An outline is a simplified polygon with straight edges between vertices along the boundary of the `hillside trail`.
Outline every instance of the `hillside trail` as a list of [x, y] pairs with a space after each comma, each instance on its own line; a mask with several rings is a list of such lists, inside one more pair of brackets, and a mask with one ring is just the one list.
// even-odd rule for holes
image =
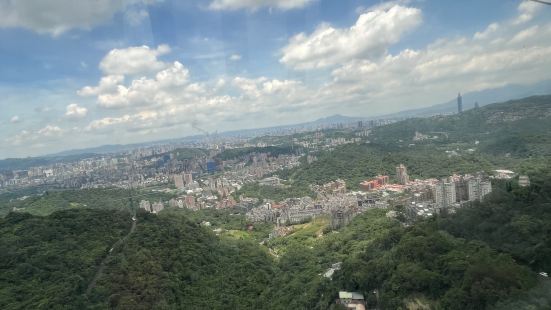
[[101, 262], [99, 267], [96, 273], [89, 284], [86, 290], [86, 295], [87, 297], [95, 286], [97, 281], [102, 274], [109, 259], [116, 249], [126, 242], [126, 241], [134, 232], [136, 228], [137, 220], [135, 216], [132, 219], [132, 225], [130, 231], [122, 238], [117, 241], [113, 244], [105, 258]]

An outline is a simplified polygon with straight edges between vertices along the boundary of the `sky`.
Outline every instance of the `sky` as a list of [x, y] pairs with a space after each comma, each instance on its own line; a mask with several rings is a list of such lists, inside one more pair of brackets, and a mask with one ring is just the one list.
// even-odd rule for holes
[[211, 132], [299, 123], [335, 114], [367, 117], [446, 102], [458, 94], [503, 87], [514, 84], [529, 85], [551, 80], [551, 7], [528, 0], [400, 0], [396, 1], [324, 0], [29, 0], [0, 0], [0, 158], [34, 156], [107, 144], [125, 144], [181, 137], [200, 133], [197, 128]]

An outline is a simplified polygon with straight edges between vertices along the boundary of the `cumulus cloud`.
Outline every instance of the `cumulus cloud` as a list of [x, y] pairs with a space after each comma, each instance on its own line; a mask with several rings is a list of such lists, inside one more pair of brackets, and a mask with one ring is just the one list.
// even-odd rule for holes
[[[133, 51], [137, 48], [154, 55], [149, 58], [148, 65], [124, 66], [124, 69], [106, 69], [98, 84], [81, 88], [78, 95], [94, 98], [101, 114], [79, 128], [88, 141], [104, 141], [107, 136], [121, 137], [128, 141], [174, 137], [191, 133], [191, 123], [198, 123], [207, 130], [249, 128], [297, 122], [339, 112], [366, 116], [429, 105], [446, 101], [458, 91], [466, 92], [489, 89], [514, 84], [529, 84], [549, 79], [548, 69], [551, 65], [551, 23], [536, 24], [535, 20], [517, 23], [522, 10], [513, 18], [501, 20], [459, 37], [437, 39], [430, 44], [413, 49], [404, 49], [391, 52], [388, 48], [403, 36], [406, 23], [411, 29], [420, 22], [420, 10], [396, 5], [378, 7], [362, 14], [354, 25], [338, 29], [324, 24], [311, 34], [303, 34], [303, 40], [294, 47], [304, 47], [303, 52], [282, 54], [291, 55], [284, 64], [297, 69], [325, 68], [330, 73], [315, 81], [276, 77], [238, 76], [223, 76], [200, 81], [181, 63], [158, 60], [163, 48], [130, 47], [119, 51]], [[20, 140], [42, 137], [40, 141], [62, 136], [65, 130], [52, 125], [48, 130], [22, 132], [16, 137]], [[340, 47], [339, 40], [344, 44], [359, 44], [348, 51]], [[383, 37], [390, 28], [396, 30], [394, 38]], [[329, 52], [317, 50], [317, 46], [331, 45]], [[379, 33], [383, 38], [376, 37], [373, 33]], [[286, 47], [292, 46], [296, 37]], [[325, 29], [323, 36], [319, 29]], [[137, 67], [148, 69], [133, 70]], [[310, 56], [302, 58], [295, 55]]]
[[82, 107], [77, 104], [73, 103], [74, 104], [70, 104], [66, 107], [66, 111], [65, 116], [68, 118], [75, 119], [79, 119], [84, 117], [87, 115], [88, 109], [84, 107]]
[[419, 9], [396, 5], [389, 8], [385, 6], [360, 15], [356, 23], [349, 28], [341, 29], [335, 28], [327, 24], [322, 24], [311, 34], [301, 33], [291, 38], [290, 42], [283, 48], [280, 62], [295, 69], [303, 70], [330, 67], [355, 58], [377, 58], [384, 55], [389, 46], [398, 42], [404, 33], [417, 27], [422, 22], [422, 15]]
[[0, 0], [0, 28], [17, 27], [28, 29], [43, 34], [48, 34], [56, 36], [75, 28], [86, 30], [110, 20], [116, 12], [122, 11], [129, 6], [142, 3], [148, 3], [152, 1], [140, 0], [81, 0], [77, 1], [69, 0], [42, 0], [38, 1], [26, 0], [10, 1], [12, 0]]
[[101, 78], [100, 82], [99, 82], [98, 86], [92, 87], [94, 86], [84, 86], [81, 90], [77, 91], [78, 95], [83, 96], [92, 96], [97, 95], [101, 93], [106, 93], [113, 92], [117, 90], [117, 86], [121, 84], [124, 80], [124, 76], [120, 75], [109, 75]]
[[[139, 76], [111, 75], [115, 73], [122, 73], [121, 70], [103, 70], [108, 74], [101, 78], [97, 86], [87, 86], [78, 91], [79, 96], [94, 96], [99, 107], [111, 109], [112, 115], [93, 120], [84, 127], [85, 131], [91, 133], [104, 133], [120, 130], [130, 132], [155, 130], [200, 121], [212, 124], [242, 117], [253, 113], [270, 115], [270, 111], [280, 108], [281, 103], [292, 104], [301, 104], [301, 100], [308, 98], [306, 88], [301, 82], [294, 80], [271, 79], [266, 77], [254, 78], [239, 77], [225, 78], [209, 81], [193, 81], [190, 72], [182, 63], [176, 61], [172, 63], [163, 63], [162, 69]], [[134, 50], [131, 47], [124, 50]]]
[[327, 90], [365, 102], [385, 102], [388, 108], [389, 104], [402, 105], [408, 102], [415, 104], [434, 102], [435, 98], [449, 98], [449, 94], [460, 90], [466, 92], [502, 87], [511, 84], [529, 84], [538, 82], [549, 78], [548, 70], [551, 66], [551, 60], [548, 56], [551, 52], [551, 23], [540, 26], [520, 26], [513, 22], [504, 24], [500, 26], [496, 23], [489, 25], [485, 30], [470, 37], [463, 37], [452, 39], [441, 39], [420, 50], [407, 49], [395, 54], [387, 54], [380, 61], [360, 58], [352, 60], [333, 70], [333, 81]]
[[170, 52], [170, 47], [167, 45], [159, 45], [155, 50], [145, 45], [142, 46], [132, 47], [121, 49], [113, 49], [100, 61], [100, 69], [105, 73], [109, 75], [130, 75], [154, 72], [164, 68], [168, 65], [157, 58]]
[[265, 7], [276, 8], [282, 10], [289, 10], [293, 9], [302, 8], [314, 1], [312, 0], [215, 0], [210, 3], [209, 8], [215, 10], [236, 10], [245, 9], [256, 10], [260, 8]]
[[[80, 92], [81, 95], [96, 95], [100, 106], [106, 108], [119, 108], [133, 106], [139, 106], [159, 104], [171, 100], [170, 92], [174, 90], [174, 88], [181, 87], [188, 83], [189, 71], [181, 63], [176, 61], [169, 67], [156, 73], [154, 78], [142, 77], [132, 80], [128, 86], [118, 83], [122, 82], [122, 79], [106, 79], [110, 76], [102, 78], [99, 85], [95, 87], [88, 86], [83, 88]], [[109, 83], [101, 84], [104, 80], [109, 80]], [[196, 85], [190, 87], [197, 89]]]

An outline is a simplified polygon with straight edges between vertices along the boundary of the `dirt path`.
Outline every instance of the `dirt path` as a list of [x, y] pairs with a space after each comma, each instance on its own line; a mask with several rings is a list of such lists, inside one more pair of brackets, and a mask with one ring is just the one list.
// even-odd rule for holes
[[97, 281], [102, 274], [105, 268], [106, 264], [108, 260], [116, 249], [126, 242], [126, 241], [135, 230], [136, 228], [137, 220], [132, 220], [132, 225], [130, 231], [124, 237], [113, 244], [105, 258], [101, 261], [100, 265], [96, 273], [89, 284], [86, 290], [86, 295], [87, 297], [95, 286]]

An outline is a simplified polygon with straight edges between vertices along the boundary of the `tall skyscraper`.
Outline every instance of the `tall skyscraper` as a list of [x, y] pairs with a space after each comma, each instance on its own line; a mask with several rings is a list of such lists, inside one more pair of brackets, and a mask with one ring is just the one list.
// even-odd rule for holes
[[476, 101], [474, 105], [474, 108], [477, 109], [480, 107], [478, 101]]
[[462, 97], [460, 93], [459, 92], [457, 99], [457, 103], [458, 113], [462, 113], [463, 112], [463, 108]]
[[396, 177], [399, 183], [404, 185], [408, 183], [409, 181], [409, 177], [407, 173], [407, 168], [402, 164], [400, 164], [400, 165], [396, 167]]

